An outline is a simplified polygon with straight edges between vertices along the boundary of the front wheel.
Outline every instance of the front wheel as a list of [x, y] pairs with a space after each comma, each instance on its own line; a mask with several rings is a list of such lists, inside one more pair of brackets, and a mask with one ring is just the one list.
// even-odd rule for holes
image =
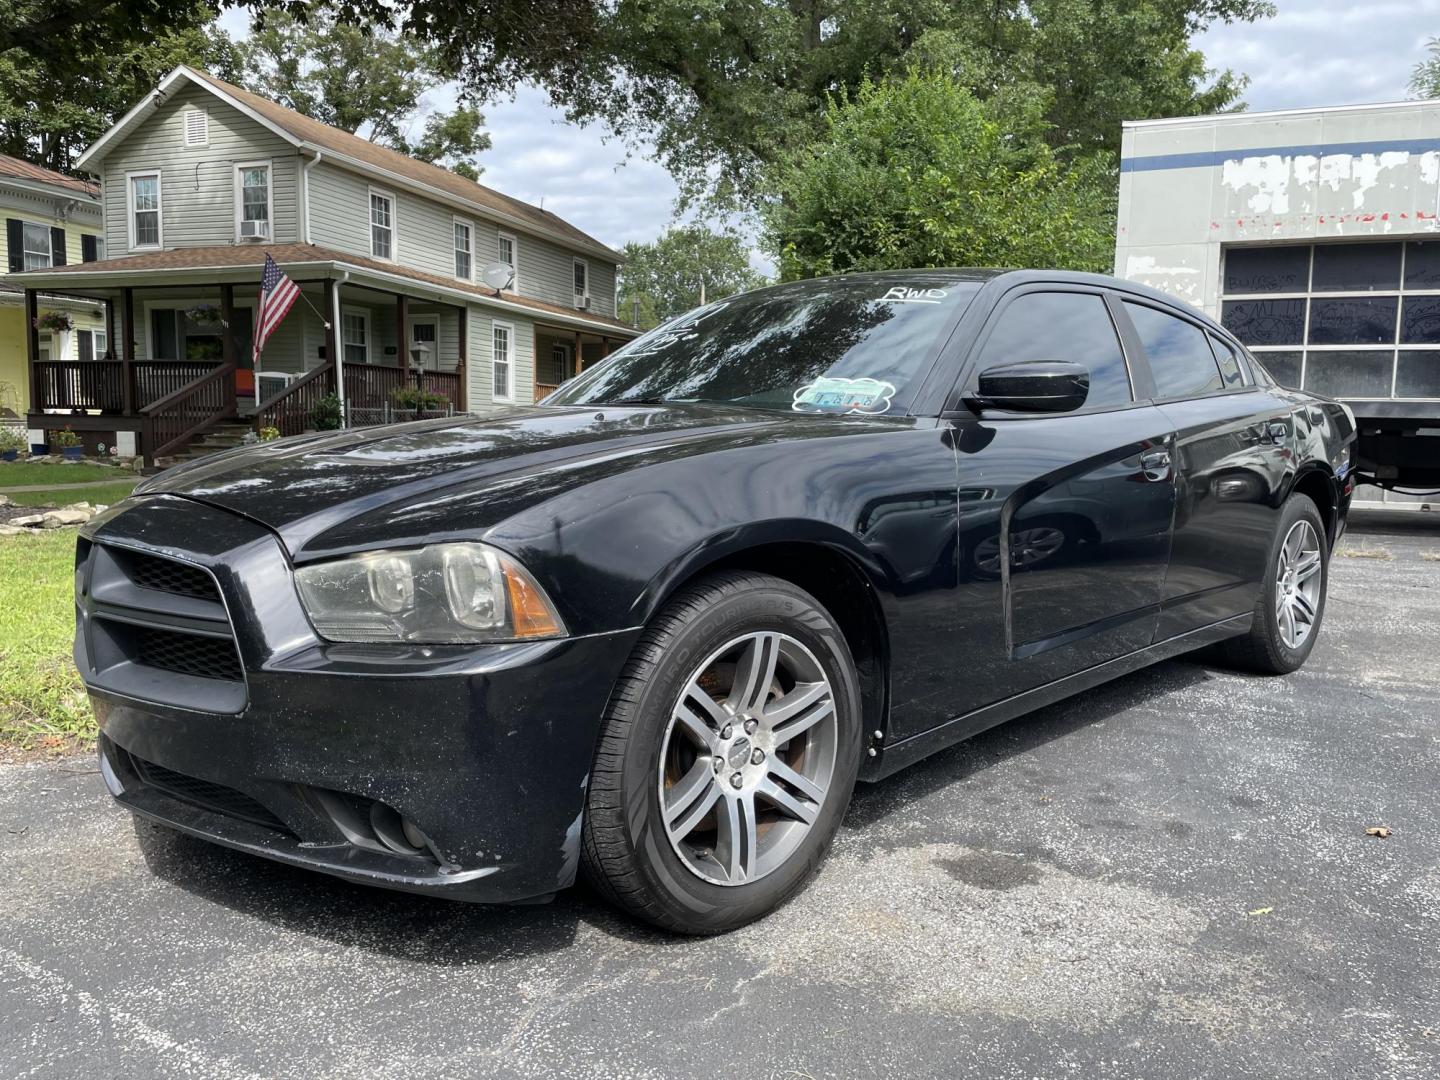
[[861, 738], [859, 698], [853, 663], [841, 631], [815, 599], [784, 580], [752, 573], [725, 573], [687, 587], [649, 625], [619, 681], [606, 716], [588, 790], [583, 849], [586, 874], [612, 901], [649, 922], [683, 933], [706, 934], [728, 931], [763, 915], [796, 893], [814, 872], [838, 829], [858, 773]]
[[1323, 617], [1328, 583], [1329, 550], [1323, 521], [1312, 499], [1295, 493], [1284, 504], [1249, 634], [1222, 643], [1223, 654], [1233, 665], [1264, 674], [1287, 674], [1301, 667], [1315, 646]]

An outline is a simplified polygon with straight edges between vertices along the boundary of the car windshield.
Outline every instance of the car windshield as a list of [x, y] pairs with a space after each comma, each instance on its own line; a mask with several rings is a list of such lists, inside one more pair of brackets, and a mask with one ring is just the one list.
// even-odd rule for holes
[[917, 388], [943, 329], [967, 306], [984, 281], [933, 271], [917, 271], [902, 275], [862, 275], [806, 281], [727, 298], [683, 314], [639, 338], [546, 399], [546, 405], [649, 404], [676, 402], [728, 403], [798, 412], [863, 413], [903, 412]]

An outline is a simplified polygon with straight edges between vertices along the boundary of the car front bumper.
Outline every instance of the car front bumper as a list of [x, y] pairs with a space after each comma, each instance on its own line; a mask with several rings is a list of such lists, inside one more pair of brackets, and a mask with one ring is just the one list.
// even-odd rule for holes
[[[586, 785], [604, 706], [638, 630], [545, 642], [469, 647], [339, 646], [315, 639], [296, 596], [287, 559], [277, 539], [255, 523], [200, 504], [164, 497], [142, 502], [86, 531], [77, 560], [77, 660], [100, 726], [101, 773], [114, 797], [137, 814], [232, 848], [369, 884], [483, 902], [518, 902], [546, 896], [572, 883], [576, 874]], [[165, 568], [173, 561], [210, 575], [225, 615], [203, 609], [184, 595], [156, 591], [153, 572], [139, 591], [117, 565]], [[238, 660], [236, 669], [199, 669], [185, 651], [188, 633], [219, 635], [227, 622]], [[397, 828], [402, 818], [425, 837], [417, 848]], [[211, 639], [194, 637], [212, 659]]]

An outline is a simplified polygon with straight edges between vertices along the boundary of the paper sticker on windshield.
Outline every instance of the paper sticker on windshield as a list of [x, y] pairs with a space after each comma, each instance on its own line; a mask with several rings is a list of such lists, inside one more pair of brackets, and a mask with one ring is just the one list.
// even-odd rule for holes
[[891, 383], [871, 378], [821, 377], [795, 391], [792, 408], [797, 411], [836, 411], [875, 414], [887, 412], [897, 388]]

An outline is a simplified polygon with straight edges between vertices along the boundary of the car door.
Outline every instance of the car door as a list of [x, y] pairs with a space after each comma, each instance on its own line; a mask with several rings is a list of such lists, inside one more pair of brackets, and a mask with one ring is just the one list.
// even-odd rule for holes
[[[1149, 384], [1134, 381], [1107, 297], [1096, 287], [1033, 283], [1006, 293], [975, 337], [947, 413], [957, 454], [958, 666], [950, 714], [956, 716], [1148, 645], [1153, 635], [1168, 552], [1174, 499], [1169, 420], [1148, 402]], [[1090, 369], [1090, 390], [1085, 407], [1070, 413], [1021, 413], [963, 407], [959, 398], [975, 388], [978, 373], [996, 365], [1049, 360], [1074, 360]]]
[[1160, 302], [1126, 295], [1119, 306], [1134, 336], [1132, 349], [1144, 359], [1156, 387], [1156, 405], [1175, 427], [1176, 512], [1174, 533], [1154, 641], [1161, 641], [1252, 610], [1278, 517], [1279, 495], [1289, 468], [1291, 424], [1288, 403], [1251, 380], [1235, 347], [1199, 320]]

